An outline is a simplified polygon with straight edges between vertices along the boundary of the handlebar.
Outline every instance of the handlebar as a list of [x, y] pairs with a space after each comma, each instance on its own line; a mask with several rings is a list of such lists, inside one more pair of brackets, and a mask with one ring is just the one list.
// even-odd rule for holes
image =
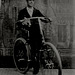
[[[34, 21], [35, 22], [34, 18], [35, 19], [37, 19], [40, 27], [42, 30], [41, 25], [42, 27], [41, 22], [41, 21], [45, 23], [50, 23], [50, 26], [52, 21], [50, 18], [42, 17], [37, 17], [25, 18], [24, 16], [24, 19], [20, 20], [19, 19], [16, 23], [20, 29], [21, 27], [24, 28], [28, 27], [26, 28], [31, 27], [32, 23], [31, 25], [33, 19]], [[21, 24], [20, 25], [20, 23], [21, 23]]]
[[41, 17], [37, 17], [25, 18], [27, 17], [23, 18], [25, 19], [19, 20], [15, 23], [20, 22], [29, 21], [33, 19], [36, 19], [41, 20], [45, 22], [47, 20], [49, 20], [47, 21], [51, 23], [52, 21], [52, 19], [51, 18]]

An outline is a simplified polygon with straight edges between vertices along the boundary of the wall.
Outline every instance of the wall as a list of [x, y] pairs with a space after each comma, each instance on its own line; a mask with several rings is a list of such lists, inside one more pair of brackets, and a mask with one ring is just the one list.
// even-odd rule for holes
[[[73, 11], [73, 0], [35, 0], [35, 7], [39, 9], [45, 16], [50, 17], [51, 17], [53, 21], [51, 25], [48, 25], [44, 28], [46, 29], [45, 32], [46, 34], [45, 35], [47, 39], [47, 41], [51, 42], [58, 48], [60, 53], [62, 54], [60, 55], [65, 55], [71, 53], [73, 44], [73, 25], [74, 27], [73, 20], [74, 22], [73, 14], [74, 16]], [[12, 48], [14, 41], [11, 39], [14, 39], [14, 34], [15, 22], [17, 19], [18, 11], [22, 9], [26, 6], [26, 1], [24, 0], [2, 0], [1, 10], [1, 14], [0, 16], [2, 16], [2, 18], [0, 20], [1, 25], [0, 26], [0, 30], [2, 30], [2, 26], [3, 27], [3, 31], [1, 31], [0, 32], [1, 32], [0, 39], [1, 37], [1, 44], [4, 48], [4, 45], [6, 49], [7, 47], [6, 51], [5, 48], [3, 51], [4, 55], [12, 55], [12, 49], [10, 49], [11, 47]], [[3, 42], [5, 43], [2, 44], [2, 42]], [[9, 51], [7, 50], [9, 49]], [[5, 41], [2, 41], [3, 40]]]

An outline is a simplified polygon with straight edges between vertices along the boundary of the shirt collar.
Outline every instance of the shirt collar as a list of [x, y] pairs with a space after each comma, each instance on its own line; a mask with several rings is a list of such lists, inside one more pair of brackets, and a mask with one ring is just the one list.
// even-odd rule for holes
[[27, 10], [33, 10], [34, 8], [33, 7], [31, 8], [27, 7]]

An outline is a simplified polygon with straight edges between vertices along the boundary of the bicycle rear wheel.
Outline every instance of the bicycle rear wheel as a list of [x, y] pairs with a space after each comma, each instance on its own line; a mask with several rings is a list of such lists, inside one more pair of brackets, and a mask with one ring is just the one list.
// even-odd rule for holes
[[26, 44], [22, 41], [21, 40], [17, 40], [15, 43], [14, 47], [14, 51], [13, 56], [15, 65], [19, 72], [23, 73], [23, 74], [27, 72], [29, 68], [28, 69], [29, 64], [28, 57]]
[[62, 68], [61, 59], [59, 54], [58, 51], [54, 45], [48, 42], [46, 42], [44, 46], [42, 48], [43, 51], [41, 53], [41, 58], [42, 56], [41, 61], [42, 66], [43, 64], [43, 70], [42, 68], [43, 73], [42, 71], [43, 75], [62, 75]]

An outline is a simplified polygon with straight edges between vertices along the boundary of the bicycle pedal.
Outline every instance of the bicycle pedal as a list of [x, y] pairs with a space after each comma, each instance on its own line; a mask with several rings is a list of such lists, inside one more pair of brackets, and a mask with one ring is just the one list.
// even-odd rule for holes
[[38, 51], [43, 52], [45, 50], [40, 50]]
[[50, 69], [50, 68], [54, 68], [54, 64], [53, 63], [50, 63], [46, 64], [46, 67]]
[[51, 49], [46, 50], [49, 51], [51, 51]]
[[19, 61], [24, 61], [26, 59], [20, 59], [17, 61], [21, 62]]
[[31, 62], [31, 60], [28, 60], [28, 62]]

